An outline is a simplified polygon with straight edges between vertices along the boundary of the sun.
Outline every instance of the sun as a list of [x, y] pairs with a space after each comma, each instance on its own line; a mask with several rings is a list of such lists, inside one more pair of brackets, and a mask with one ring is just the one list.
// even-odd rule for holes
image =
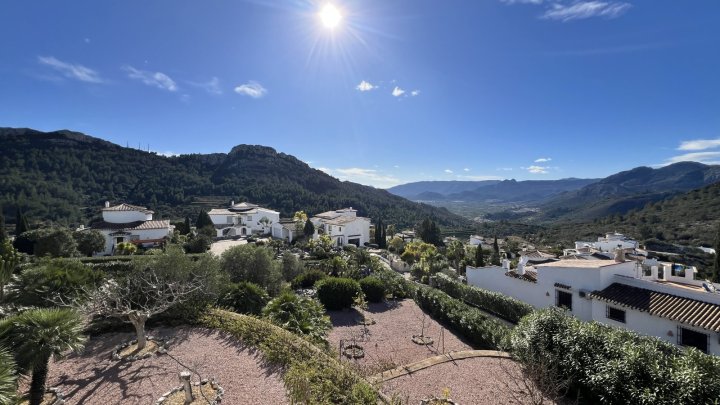
[[323, 7], [319, 13], [320, 18], [324, 27], [329, 29], [333, 29], [337, 27], [340, 23], [342, 19], [342, 16], [339, 10], [332, 4], [328, 3]]

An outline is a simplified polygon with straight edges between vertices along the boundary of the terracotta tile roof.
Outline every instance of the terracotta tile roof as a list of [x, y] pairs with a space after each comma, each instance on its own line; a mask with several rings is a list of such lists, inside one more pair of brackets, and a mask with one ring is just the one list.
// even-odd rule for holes
[[720, 333], [720, 305], [641, 288], [618, 283], [614, 283], [604, 289], [592, 292], [590, 296], [603, 301], [624, 306], [654, 315]]
[[524, 275], [518, 275], [515, 270], [511, 270], [511, 271], [505, 273], [505, 275], [511, 277], [530, 282], [537, 283], [537, 272], [530, 270], [526, 270]]
[[140, 230], [169, 228], [170, 224], [168, 220], [154, 220], [150, 221], [138, 221], [127, 223], [110, 223], [102, 221], [91, 224], [91, 229], [108, 230]]
[[110, 207], [104, 208], [103, 207], [102, 211], [137, 211], [142, 212], [147, 214], [151, 214], [155, 213], [151, 210], [149, 210], [145, 207], [137, 206], [129, 204], [123, 203], [118, 205]]

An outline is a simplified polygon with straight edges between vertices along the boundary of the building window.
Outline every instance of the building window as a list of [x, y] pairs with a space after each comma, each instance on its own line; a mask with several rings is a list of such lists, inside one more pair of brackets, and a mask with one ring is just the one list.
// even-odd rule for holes
[[678, 326], [677, 335], [679, 345], [684, 346], [694, 347], [705, 353], [707, 353], [709, 339], [709, 335], [707, 334], [688, 329]]
[[606, 306], [606, 316], [607, 318], [618, 322], [625, 323], [626, 323], [626, 311], [622, 310], [621, 309], [609, 306]]
[[572, 311], [572, 293], [566, 292], [564, 291], [556, 290], [556, 306], [561, 307], [563, 307], [571, 311]]
[[342, 227], [339, 227], [339, 232], [342, 232]]

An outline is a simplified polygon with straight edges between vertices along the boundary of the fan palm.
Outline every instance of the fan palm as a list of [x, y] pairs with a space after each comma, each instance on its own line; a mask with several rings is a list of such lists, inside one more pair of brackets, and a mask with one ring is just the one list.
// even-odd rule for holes
[[0, 325], [0, 343], [10, 348], [14, 353], [20, 371], [32, 373], [30, 389], [30, 405], [37, 405], [41, 403], [45, 392], [45, 386], [51, 357], [58, 359], [68, 351], [79, 351], [83, 346], [84, 342], [82, 317], [76, 312], [69, 309], [52, 308], [48, 309], [33, 309], [4, 320]]
[[7, 404], [12, 403], [15, 399], [17, 388], [17, 377], [14, 360], [10, 352], [0, 347], [0, 404]]

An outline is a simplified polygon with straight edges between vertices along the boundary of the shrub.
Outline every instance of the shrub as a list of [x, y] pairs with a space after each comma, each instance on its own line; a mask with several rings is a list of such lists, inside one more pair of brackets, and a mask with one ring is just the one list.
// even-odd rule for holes
[[326, 335], [332, 325], [323, 308], [317, 300], [311, 298], [299, 296], [291, 292], [285, 292], [268, 303], [266, 307], [262, 310], [263, 317], [267, 318], [272, 323], [294, 333], [306, 336], [311, 341], [317, 343], [324, 343]]
[[270, 299], [268, 293], [261, 287], [253, 283], [247, 282], [241, 282], [236, 284], [232, 284], [229, 289], [218, 301], [218, 305], [231, 308], [234, 312], [246, 314], [260, 315], [263, 309]]
[[383, 282], [379, 279], [372, 276], [361, 279], [359, 283], [362, 290], [366, 297], [369, 302], [382, 302], [385, 297], [385, 287]]
[[394, 271], [383, 268], [373, 270], [373, 276], [381, 280], [385, 287], [386, 293], [391, 295], [393, 298], [400, 299], [412, 297], [414, 293], [415, 285], [407, 280], [400, 274]]
[[282, 279], [281, 271], [279, 265], [275, 260], [273, 250], [266, 247], [256, 246], [252, 244], [244, 244], [246, 245], [235, 246], [225, 251], [221, 256], [222, 268], [230, 277], [233, 282], [245, 281], [254, 283], [266, 289], [272, 296], [279, 292]]
[[121, 255], [131, 255], [136, 253], [137, 251], [137, 246], [134, 244], [130, 242], [122, 242], [117, 245], [115, 249], [116, 254]]
[[288, 371], [282, 375], [290, 397], [295, 403], [318, 404], [363, 404], [368, 405], [377, 403], [377, 394], [372, 387], [352, 370], [307, 341], [264, 320], [220, 310], [212, 310], [204, 316], [201, 321], [204, 326], [225, 331], [247, 345], [258, 348], [263, 354], [265, 360]]
[[582, 322], [554, 307], [537, 311], [524, 318], [512, 332], [511, 347], [515, 356], [525, 364], [552, 364], [557, 367], [562, 377], [568, 379], [588, 403], [715, 403], [720, 396], [720, 358], [703, 354], [693, 348], [683, 351], [657, 338], [641, 336], [633, 332], [592, 322]]
[[415, 300], [420, 308], [430, 313], [433, 318], [445, 324], [475, 344], [483, 347], [496, 349], [506, 347], [509, 333], [509, 328], [502, 323], [485, 315], [479, 310], [447, 295], [441, 291], [427, 287], [419, 287], [415, 293]]
[[283, 277], [286, 281], [290, 281], [302, 274], [303, 270], [303, 265], [296, 255], [288, 251], [283, 253], [282, 260], [282, 271]]
[[355, 299], [362, 291], [359, 283], [354, 280], [346, 278], [340, 278], [330, 277], [319, 281], [316, 285], [318, 300], [329, 310], [337, 310], [351, 307]]
[[476, 287], [466, 285], [442, 273], [438, 273], [432, 277], [435, 286], [449, 295], [455, 298], [494, 314], [516, 324], [523, 317], [533, 312], [534, 308], [528, 304], [500, 293], [486, 290]]
[[22, 270], [11, 292], [11, 301], [24, 306], [33, 306], [46, 307], [54, 305], [51, 300], [55, 298], [67, 301], [77, 297], [78, 293], [85, 289], [91, 289], [101, 281], [104, 273], [95, 271], [89, 266], [82, 263], [77, 260], [61, 259], [43, 259], [38, 263]]
[[293, 279], [291, 285], [293, 289], [304, 289], [313, 288], [318, 281], [323, 279], [328, 276], [322, 271], [313, 269], [306, 272], [298, 276]]

